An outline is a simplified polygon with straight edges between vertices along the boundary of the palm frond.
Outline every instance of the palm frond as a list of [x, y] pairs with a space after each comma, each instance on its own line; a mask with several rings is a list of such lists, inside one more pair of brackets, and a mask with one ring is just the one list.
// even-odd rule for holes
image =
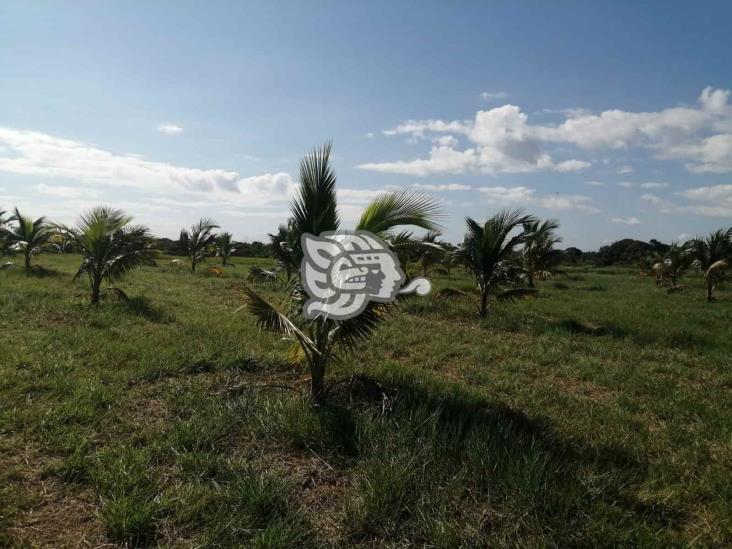
[[338, 322], [331, 332], [330, 337], [333, 344], [348, 349], [354, 349], [361, 343], [368, 339], [377, 328], [388, 312], [391, 305], [372, 302], [369, 303], [362, 313], [353, 318]]
[[289, 317], [279, 311], [260, 296], [249, 286], [244, 286], [245, 300], [245, 307], [249, 313], [253, 315], [259, 328], [268, 331], [290, 338], [297, 340], [300, 344], [305, 352], [310, 355], [318, 353], [315, 345], [311, 339], [303, 332], [299, 329]]
[[300, 187], [297, 195], [291, 204], [292, 220], [294, 235], [295, 252], [294, 263], [298, 265], [302, 257], [300, 247], [300, 238], [305, 233], [319, 235], [323, 232], [337, 230], [340, 224], [340, 219], [337, 209], [336, 184], [336, 177], [330, 162], [331, 146], [329, 143], [320, 148], [313, 151], [302, 159], [300, 163]]
[[437, 231], [440, 227], [436, 221], [441, 215], [441, 209], [438, 202], [431, 196], [418, 192], [403, 191], [385, 193], [378, 196], [365, 208], [355, 229], [369, 231], [376, 235], [385, 236], [396, 227], [403, 226], [414, 226], [430, 231]]

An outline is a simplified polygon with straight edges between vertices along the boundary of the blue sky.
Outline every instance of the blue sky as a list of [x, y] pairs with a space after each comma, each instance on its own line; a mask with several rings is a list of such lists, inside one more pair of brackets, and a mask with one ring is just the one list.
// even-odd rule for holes
[[343, 216], [352, 223], [365, 202], [381, 191], [406, 187], [430, 192], [445, 204], [445, 237], [460, 241], [466, 214], [483, 220], [502, 207], [519, 205], [540, 216], [560, 219], [565, 244], [591, 249], [621, 237], [672, 240], [732, 224], [732, 38], [729, 31], [732, 2], [365, 2], [81, 2], [5, 2], [0, 7], [0, 207], [19, 206], [33, 214], [72, 223], [83, 209], [102, 203], [122, 207], [160, 235], [173, 236], [205, 214], [242, 239], [261, 239], [287, 217], [287, 202], [296, 184], [298, 158], [312, 147], [333, 140]]

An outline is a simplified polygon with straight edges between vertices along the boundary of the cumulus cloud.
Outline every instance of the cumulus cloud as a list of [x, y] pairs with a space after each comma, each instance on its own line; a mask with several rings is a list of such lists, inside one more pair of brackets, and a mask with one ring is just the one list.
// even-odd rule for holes
[[636, 225], [641, 223], [641, 222], [638, 218], [634, 217], [623, 218], [619, 217], [611, 218], [611, 222], [614, 223], [630, 225]]
[[479, 192], [486, 196], [486, 201], [490, 204], [513, 205], [536, 205], [549, 210], [560, 211], [574, 211], [587, 214], [600, 213], [599, 209], [592, 205], [592, 198], [581, 195], [538, 195], [536, 190], [523, 186], [510, 187], [498, 186], [477, 187]]
[[492, 187], [481, 187], [477, 190], [486, 196], [488, 203], [526, 203], [532, 201], [536, 191], [523, 186], [513, 187], [494, 186]]
[[684, 204], [679, 204], [677, 200], [672, 201], [652, 194], [645, 194], [640, 197], [656, 207], [663, 213], [689, 213], [703, 216], [732, 218], [732, 183], [692, 188], [674, 194], [679, 197], [688, 201]]
[[605, 184], [599, 181], [593, 181], [595, 180], [591, 181], [586, 181], [584, 184], [588, 186], [595, 187], [601, 187]]
[[[587, 160], [572, 158], [557, 161], [553, 156], [557, 147], [573, 146], [577, 151], [618, 150], [639, 146], [658, 158], [687, 160], [686, 168], [693, 172], [732, 172], [732, 108], [729, 104], [730, 91], [708, 88], [703, 89], [696, 106], [673, 107], [653, 112], [631, 112], [613, 109], [596, 114], [581, 110], [562, 111], [565, 121], [555, 125], [532, 124], [518, 106], [508, 104], [491, 109], [478, 111], [472, 120], [411, 120], [383, 132], [387, 135], [407, 135], [412, 143], [438, 134], [427, 158], [360, 164], [360, 169], [423, 176], [440, 173], [522, 173], [540, 171], [577, 171], [591, 166]], [[461, 151], [456, 136], [464, 137], [470, 143]], [[631, 173], [632, 166], [622, 166], [618, 173]]]
[[591, 205], [591, 198], [583, 195], [568, 195], [566, 196], [549, 196], [538, 199], [538, 204], [547, 209], [561, 211], [576, 211], [589, 214], [599, 213], [601, 210]]
[[[288, 173], [269, 173], [251, 177], [242, 177], [239, 173], [220, 169], [199, 169], [146, 160], [136, 155], [119, 155], [89, 144], [36, 132], [0, 127], [0, 144], [8, 151], [0, 157], [0, 172], [70, 180], [81, 183], [114, 187], [131, 187], [150, 192], [172, 192], [219, 193], [230, 196], [227, 200], [238, 200], [230, 197], [242, 194], [249, 203], [261, 203], [267, 201], [288, 199], [296, 186]], [[69, 188], [42, 186], [36, 191], [47, 194], [69, 192]]]
[[666, 188], [670, 185], [669, 184], [664, 182], [645, 182], [638, 185], [642, 188], [647, 189], [651, 189]]
[[174, 124], [162, 124], [157, 127], [157, 131], [164, 134], [171, 135], [175, 135], [179, 134], [183, 132], [183, 128], [181, 126]]
[[94, 190], [67, 186], [51, 186], [44, 184], [38, 184], [33, 187], [35, 191], [39, 194], [55, 197], [66, 198], [91, 198], [99, 195], [99, 193]]
[[620, 181], [617, 185], [621, 187], [628, 188], [630, 188], [634, 186], [634, 183], [625, 181], [621, 182]]
[[458, 184], [439, 184], [435, 185], [431, 184], [422, 184], [416, 183], [411, 186], [414, 188], [420, 190], [432, 192], [438, 192], [461, 191], [470, 190], [472, 187], [468, 185]]
[[635, 170], [629, 165], [624, 165], [619, 168], [618, 167], [617, 173], [621, 175], [631, 173]]

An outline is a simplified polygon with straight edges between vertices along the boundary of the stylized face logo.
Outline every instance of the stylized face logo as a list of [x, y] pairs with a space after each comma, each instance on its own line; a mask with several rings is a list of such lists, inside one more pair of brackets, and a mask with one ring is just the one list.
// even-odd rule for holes
[[[318, 237], [305, 233], [300, 240], [304, 254], [301, 270], [303, 285], [310, 298], [304, 306], [304, 315], [309, 318], [325, 316], [339, 321], [356, 316], [362, 312], [370, 301], [387, 303], [394, 300], [406, 278], [396, 257], [378, 237], [366, 231], [347, 232], [339, 231], [322, 234]], [[428, 285], [428, 281], [421, 279]]]

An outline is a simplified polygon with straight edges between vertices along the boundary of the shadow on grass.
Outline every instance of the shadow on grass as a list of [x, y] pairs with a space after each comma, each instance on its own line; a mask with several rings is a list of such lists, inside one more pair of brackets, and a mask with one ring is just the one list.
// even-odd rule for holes
[[131, 314], [144, 318], [149, 321], [155, 323], [167, 324], [175, 321], [175, 317], [171, 312], [163, 310], [152, 305], [149, 299], [143, 296], [138, 296], [116, 302], [115, 306], [120, 308]]
[[58, 270], [49, 269], [39, 265], [34, 265], [28, 273], [25, 273], [29, 276], [36, 278], [46, 278], [57, 277], [61, 274]]
[[[431, 387], [406, 376], [390, 376], [385, 385], [394, 403], [386, 412], [377, 398], [363, 394], [353, 403], [354, 409], [363, 408], [354, 418], [347, 409], [335, 406], [318, 414], [323, 429], [329, 433], [325, 438], [337, 446], [330, 449], [338, 453], [355, 439], [353, 450], [367, 471], [359, 498], [363, 501], [353, 514], [347, 527], [357, 539], [409, 536], [402, 523], [410, 516], [431, 513], [430, 499], [443, 492], [461, 476], [463, 485], [455, 494], [467, 492], [490, 495], [491, 501], [500, 501], [506, 515], [515, 517], [517, 529], [549, 531], [551, 543], [568, 544], [583, 538], [586, 543], [600, 543], [606, 533], [594, 532], [595, 528], [619, 512], [622, 517], [616, 531], [620, 537], [639, 525], [658, 530], [669, 527], [685, 518], [684, 513], [661, 501], [642, 501], [635, 496], [648, 474], [649, 464], [645, 456], [619, 445], [588, 445], [576, 438], [564, 439], [542, 418], [530, 417], [522, 411], [461, 392], [452, 387]], [[361, 414], [375, 413], [377, 428], [367, 422], [369, 432], [360, 432]], [[396, 482], [403, 492], [396, 504], [389, 496]], [[440, 505], [448, 504], [440, 495]], [[587, 537], [578, 539], [578, 531]], [[452, 502], [459, 508], [465, 503]]]
[[570, 333], [575, 334], [581, 334], [593, 336], [607, 336], [619, 338], [626, 338], [629, 334], [628, 330], [611, 324], [598, 324], [587, 321], [581, 321], [574, 319], [565, 319], [558, 322], [551, 323], [553, 326]]

